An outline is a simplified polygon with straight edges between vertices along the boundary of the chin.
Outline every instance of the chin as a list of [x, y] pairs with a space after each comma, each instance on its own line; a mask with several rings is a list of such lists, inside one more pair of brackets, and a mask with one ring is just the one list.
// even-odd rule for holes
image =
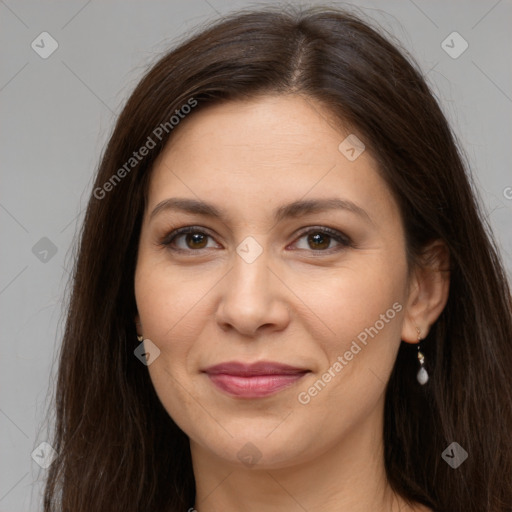
[[245, 429], [241, 424], [239, 431], [229, 430], [232, 436], [224, 435], [222, 441], [217, 435], [204, 435], [194, 436], [196, 443], [200, 444], [203, 448], [211, 452], [215, 458], [220, 458], [233, 465], [248, 469], [274, 470], [291, 466], [303, 462], [308, 458], [307, 447], [314, 441], [301, 440], [297, 431], [293, 432], [284, 430], [279, 433], [271, 431], [276, 428], [275, 423], [272, 428], [257, 429], [249, 425]]

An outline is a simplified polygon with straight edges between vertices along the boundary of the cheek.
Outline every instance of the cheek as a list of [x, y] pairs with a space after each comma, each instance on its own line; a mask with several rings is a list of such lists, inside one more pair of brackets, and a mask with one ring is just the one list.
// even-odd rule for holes
[[193, 417], [199, 421], [201, 413], [193, 402], [189, 403], [194, 386], [190, 384], [190, 380], [195, 378], [198, 371], [197, 363], [204, 348], [199, 341], [206, 339], [204, 332], [213, 315], [208, 298], [219, 279], [219, 273], [200, 271], [192, 266], [183, 269], [169, 264], [164, 255], [158, 259], [152, 254], [142, 253], [135, 274], [135, 291], [137, 306], [142, 328], [142, 334], [156, 345], [160, 351], [158, 358], [147, 367], [156, 392], [167, 411], [180, 426], [183, 418]]
[[167, 344], [169, 340], [174, 340], [179, 344], [186, 341], [188, 331], [194, 331], [198, 326], [194, 319], [201, 308], [201, 303], [213, 284], [213, 279], [208, 279], [208, 273], [199, 273], [189, 269], [185, 271], [162, 260], [163, 258], [147, 258], [143, 255], [139, 261], [135, 275], [135, 292], [137, 307], [141, 321], [144, 336], [151, 338], [160, 343]]
[[355, 262], [334, 273], [326, 286], [310, 288], [307, 295], [310, 307], [318, 312], [319, 319], [316, 323], [319, 327], [315, 340], [323, 355], [324, 366], [318, 374], [312, 376], [300, 390], [305, 393], [299, 403], [309, 402], [313, 407], [337, 407], [343, 404], [351, 409], [373, 407], [380, 396], [391, 373], [399, 346], [405, 300], [406, 274], [406, 260], [398, 254], [393, 258], [385, 257], [379, 252], [360, 260], [364, 265]]
[[299, 297], [304, 297], [304, 303], [319, 317], [316, 323], [325, 340], [330, 340], [328, 350], [339, 351], [354, 338], [377, 323], [377, 329], [385, 338], [390, 334], [392, 338], [401, 331], [400, 311], [404, 309], [407, 270], [405, 258], [397, 254], [395, 258], [385, 257], [381, 251], [372, 254], [358, 255], [341, 267], [328, 272], [323, 270], [324, 274], [317, 280], [296, 280], [294, 289]]
[[161, 402], [178, 426], [188, 432], [195, 423], [204, 421], [196, 402], [188, 391], [191, 387], [188, 382], [193, 369], [188, 367], [190, 352], [194, 346], [194, 340], [199, 339], [201, 326], [197, 320], [197, 315], [201, 313], [202, 302], [200, 300], [211, 287], [204, 276], [191, 279], [190, 273], [185, 274], [167, 264], [149, 257], [145, 258], [145, 253], [141, 252], [135, 275], [135, 292], [137, 307], [144, 337], [149, 339], [160, 349], [160, 354], [147, 368], [155, 391]]

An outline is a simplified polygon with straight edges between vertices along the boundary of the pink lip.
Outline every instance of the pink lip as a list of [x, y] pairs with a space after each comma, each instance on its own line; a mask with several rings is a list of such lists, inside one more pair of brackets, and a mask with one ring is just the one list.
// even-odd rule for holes
[[251, 364], [247, 364], [236, 362], [231, 362], [223, 363], [208, 368], [204, 371], [209, 377], [212, 382], [221, 390], [233, 396], [248, 398], [258, 398], [268, 396], [288, 387], [304, 376], [310, 370], [277, 363], [263, 361]]

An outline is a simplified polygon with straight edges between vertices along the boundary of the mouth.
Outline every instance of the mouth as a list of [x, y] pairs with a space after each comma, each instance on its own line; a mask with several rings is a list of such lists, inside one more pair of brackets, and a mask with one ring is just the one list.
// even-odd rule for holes
[[264, 361], [250, 364], [235, 362], [226, 362], [208, 368], [203, 371], [217, 388], [230, 396], [242, 398], [261, 398], [272, 395], [291, 386], [301, 379], [305, 375], [311, 370], [273, 362]]

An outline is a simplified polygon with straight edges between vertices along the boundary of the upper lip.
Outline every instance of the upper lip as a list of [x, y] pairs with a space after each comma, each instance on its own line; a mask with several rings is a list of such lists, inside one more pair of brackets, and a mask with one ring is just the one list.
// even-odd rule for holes
[[231, 362], [225, 362], [206, 368], [203, 372], [213, 375], [218, 374], [225, 374], [246, 377], [262, 375], [291, 375], [310, 371], [306, 368], [296, 367], [276, 362], [267, 361], [263, 361], [252, 363], [245, 363], [233, 361]]

